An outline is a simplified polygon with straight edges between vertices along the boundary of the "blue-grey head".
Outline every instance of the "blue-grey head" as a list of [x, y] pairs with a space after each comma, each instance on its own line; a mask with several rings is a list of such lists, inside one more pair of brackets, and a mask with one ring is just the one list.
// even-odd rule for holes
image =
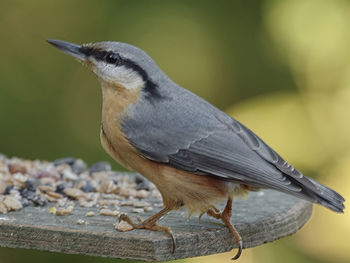
[[100, 81], [108, 82], [118, 84], [127, 89], [143, 89], [147, 95], [157, 96], [157, 89], [158, 83], [167, 79], [166, 75], [161, 70], [151, 58], [142, 50], [134, 46], [125, 43], [106, 41], [79, 45], [59, 40], [48, 39], [47, 41], [64, 52], [74, 57], [80, 61], [93, 71]]

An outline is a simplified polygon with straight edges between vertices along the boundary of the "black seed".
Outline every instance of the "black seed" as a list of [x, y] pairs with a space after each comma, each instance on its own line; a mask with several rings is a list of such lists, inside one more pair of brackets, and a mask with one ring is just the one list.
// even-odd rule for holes
[[30, 179], [29, 178], [26, 182], [25, 180], [25, 185], [26, 189], [28, 189], [30, 191], [35, 191], [36, 189], [36, 185], [34, 180]]
[[150, 190], [150, 186], [148, 182], [147, 181], [143, 181], [145, 182], [142, 182], [138, 184], [137, 185], [135, 188], [137, 190], [145, 190], [149, 191]]
[[81, 187], [81, 189], [82, 191], [87, 193], [88, 192], [94, 192], [95, 190], [94, 186], [92, 185], [90, 181], [86, 181], [83, 187]]
[[62, 184], [58, 184], [56, 187], [56, 192], [60, 194], [64, 194], [64, 191], [67, 186], [65, 183], [60, 183]]
[[88, 170], [90, 174], [103, 171], [111, 171], [111, 165], [107, 162], [98, 162], [94, 164], [88, 169], [90, 170]]
[[8, 185], [5, 189], [5, 195], [11, 194], [10, 193], [10, 191], [15, 187], [12, 185]]
[[47, 201], [44, 197], [40, 196], [35, 196], [34, 200], [32, 200], [34, 204], [34, 205], [39, 206], [43, 206], [47, 204]]
[[145, 181], [145, 179], [140, 175], [136, 175], [135, 178], [135, 183], [138, 184], [139, 184]]
[[24, 190], [20, 191], [20, 193], [22, 197], [23, 198], [28, 199], [26, 200], [33, 201], [36, 197], [35, 192], [33, 191], [31, 191], [27, 189], [22, 189]]
[[55, 166], [60, 166], [58, 165], [64, 164], [73, 165], [76, 160], [75, 158], [71, 157], [64, 157], [66, 158], [61, 158], [56, 160], [53, 162]]

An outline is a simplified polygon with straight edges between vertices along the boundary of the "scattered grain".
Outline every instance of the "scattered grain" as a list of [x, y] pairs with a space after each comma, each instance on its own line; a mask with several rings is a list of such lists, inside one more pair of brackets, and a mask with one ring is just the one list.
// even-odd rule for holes
[[56, 210], [55, 215], [59, 216], [63, 216], [70, 215], [72, 212], [74, 208], [73, 206], [69, 206], [66, 208], [60, 208]]
[[57, 209], [55, 208], [57, 207], [50, 207], [49, 212], [51, 214], [56, 214]]
[[142, 208], [151, 206], [152, 205], [148, 202], [144, 201], [139, 201], [134, 203], [134, 207], [138, 208]]
[[86, 213], [87, 218], [88, 217], [91, 217], [95, 215], [96, 214], [92, 211], [90, 211]]
[[115, 224], [115, 228], [117, 231], [124, 232], [132, 230], [133, 228], [130, 224], [125, 221], [121, 220], [123, 221], [119, 221], [121, 222]]
[[25, 166], [18, 163], [13, 163], [8, 166], [9, 170], [10, 173], [13, 174], [19, 173], [22, 174], [26, 174], [27, 172], [27, 170]]
[[[154, 210], [150, 203], [145, 201], [147, 197], [151, 197], [152, 200], [161, 198], [160, 194], [153, 184], [150, 183], [141, 176], [131, 177], [126, 174], [112, 172], [109, 163], [102, 162], [92, 165], [88, 170], [86, 165], [82, 160], [69, 157], [59, 159], [54, 162], [40, 161], [38, 160], [32, 161], [15, 158], [10, 159], [5, 156], [0, 154], [0, 213], [5, 213], [18, 210], [25, 206], [44, 206], [48, 201], [55, 204], [49, 210], [49, 212], [56, 215], [70, 215], [75, 207], [71, 200], [76, 200], [81, 207], [100, 207], [99, 215], [118, 216], [120, 212], [119, 206], [127, 206], [132, 207], [132, 212], [137, 213], [148, 212]], [[94, 213], [90, 211], [85, 216], [94, 216]], [[162, 204], [156, 204], [155, 207], [162, 206]], [[121, 228], [125, 227], [122, 222]]]
[[146, 212], [150, 212], [153, 211], [153, 207], [149, 206], [150, 207], [144, 207], [144, 211]]
[[80, 225], [87, 225], [88, 223], [88, 222], [82, 219], [78, 219], [80, 220], [77, 220], [77, 224]]
[[5, 196], [4, 201], [3, 199], [3, 203], [6, 207], [8, 212], [9, 211], [16, 211], [22, 208], [23, 207], [20, 201], [15, 197], [9, 196]]
[[126, 201], [121, 201], [120, 204], [120, 206], [134, 206], [134, 201], [132, 200], [124, 200]]
[[143, 213], [144, 211], [144, 209], [142, 208], [133, 208], [131, 211], [131, 212], [136, 213]]

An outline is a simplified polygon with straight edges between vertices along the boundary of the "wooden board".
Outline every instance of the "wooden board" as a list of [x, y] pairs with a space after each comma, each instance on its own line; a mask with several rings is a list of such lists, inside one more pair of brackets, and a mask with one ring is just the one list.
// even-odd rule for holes
[[[233, 238], [225, 226], [219, 221], [204, 215], [199, 223], [197, 217], [188, 218], [187, 212], [183, 210], [175, 211], [164, 217], [159, 223], [171, 227], [177, 240], [177, 247], [173, 255], [171, 251], [171, 240], [162, 233], [143, 230], [135, 230], [128, 232], [117, 232], [113, 226], [117, 221], [117, 217], [107, 216], [99, 216], [97, 208], [81, 208], [77, 204], [72, 214], [67, 216], [56, 216], [49, 213], [49, 206], [43, 207], [27, 207], [19, 211], [6, 214], [0, 214], [0, 246], [16, 248], [27, 248], [73, 254], [91, 255], [104, 257], [133, 259], [151, 261], [160, 261], [199, 256], [229, 251], [234, 247]], [[310, 217], [312, 212], [312, 204], [308, 202], [271, 190], [264, 190], [259, 192], [249, 194], [248, 198], [234, 201], [232, 221], [243, 238], [244, 248], [254, 247], [294, 233], [304, 225]], [[130, 213], [131, 207], [122, 207], [121, 211], [129, 214], [135, 219], [136, 215], [141, 215], [142, 219], [158, 211], [141, 214]], [[76, 221], [80, 219], [86, 220], [89, 225], [78, 225]], [[85, 217], [87, 211], [94, 211], [96, 215], [92, 217]]]

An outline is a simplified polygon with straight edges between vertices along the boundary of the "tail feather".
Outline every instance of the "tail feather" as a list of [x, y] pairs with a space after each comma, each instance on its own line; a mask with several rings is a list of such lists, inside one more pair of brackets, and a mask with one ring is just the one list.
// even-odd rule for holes
[[323, 185], [308, 177], [304, 176], [301, 178], [295, 178], [289, 177], [289, 179], [295, 187], [295, 189], [289, 187], [287, 188], [275, 188], [275, 189], [295, 196], [324, 206], [338, 213], [342, 213], [345, 207], [344, 204], [345, 199], [339, 194], [333, 190]]
[[310, 178], [308, 178], [316, 187], [319, 190], [314, 192], [316, 198], [315, 202], [327, 207], [336, 212], [343, 212], [344, 208], [345, 208], [344, 204], [343, 204], [345, 200], [342, 196], [333, 190], [321, 184]]

